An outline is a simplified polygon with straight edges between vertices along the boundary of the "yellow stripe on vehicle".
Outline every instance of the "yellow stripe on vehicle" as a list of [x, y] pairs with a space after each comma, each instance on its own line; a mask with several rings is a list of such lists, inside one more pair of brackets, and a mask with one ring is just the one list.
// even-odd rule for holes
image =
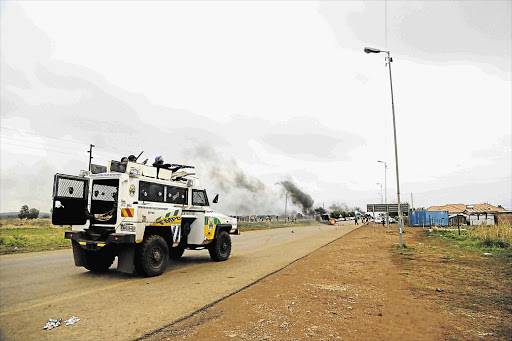
[[86, 245], [86, 242], [79, 242], [80, 245]]
[[101, 247], [105, 246], [105, 243], [98, 243], [97, 246]]

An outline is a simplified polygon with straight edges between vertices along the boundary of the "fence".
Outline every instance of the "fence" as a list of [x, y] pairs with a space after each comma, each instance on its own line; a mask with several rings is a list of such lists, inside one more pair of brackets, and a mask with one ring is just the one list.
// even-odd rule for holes
[[429, 226], [427, 227], [436, 226], [448, 226], [449, 220], [448, 211], [409, 211], [409, 222], [410, 226]]

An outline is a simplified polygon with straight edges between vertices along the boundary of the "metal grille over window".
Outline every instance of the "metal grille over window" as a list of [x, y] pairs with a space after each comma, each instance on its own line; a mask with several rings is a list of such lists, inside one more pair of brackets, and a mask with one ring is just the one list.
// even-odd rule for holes
[[179, 188], [175, 187], [167, 186], [166, 190], [167, 196], [165, 201], [168, 202], [178, 204], [186, 204], [187, 202], [187, 189], [183, 188]]
[[117, 192], [117, 188], [113, 186], [109, 186], [97, 184], [94, 184], [93, 187], [92, 196], [92, 200], [107, 201], [116, 201]]
[[83, 181], [65, 178], [59, 178], [57, 186], [57, 197], [80, 198], [85, 198], [84, 194], [85, 182]]
[[146, 182], [141, 181], [139, 184], [140, 188], [139, 193], [139, 200], [146, 201], [159, 202], [163, 202], [164, 200], [164, 186], [160, 184], [157, 184]]
[[199, 191], [193, 190], [192, 201], [193, 201], [193, 205], [197, 205], [202, 206], [207, 205], [207, 200], [204, 191]]

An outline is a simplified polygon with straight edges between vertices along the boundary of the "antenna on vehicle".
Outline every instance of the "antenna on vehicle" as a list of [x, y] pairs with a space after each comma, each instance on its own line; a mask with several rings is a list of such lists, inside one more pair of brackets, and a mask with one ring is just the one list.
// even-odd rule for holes
[[143, 154], [144, 151], [143, 151], [137, 156], [135, 161], [137, 161], [139, 157]]

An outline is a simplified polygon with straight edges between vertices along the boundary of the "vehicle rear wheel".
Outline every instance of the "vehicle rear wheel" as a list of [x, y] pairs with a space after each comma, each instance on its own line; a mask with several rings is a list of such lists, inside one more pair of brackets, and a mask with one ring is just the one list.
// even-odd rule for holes
[[90, 271], [95, 272], [104, 272], [108, 270], [113, 263], [115, 258], [114, 254], [110, 252], [101, 250], [97, 251], [86, 250], [85, 252], [84, 267]]
[[218, 235], [217, 239], [213, 242], [209, 248], [209, 252], [210, 256], [213, 261], [224, 261], [228, 259], [230, 255], [231, 249], [231, 240], [229, 235], [225, 230]]
[[149, 277], [161, 275], [165, 270], [168, 264], [169, 258], [169, 249], [167, 243], [164, 238], [159, 235], [150, 235], [139, 245], [136, 256], [135, 265], [136, 271], [145, 276]]

